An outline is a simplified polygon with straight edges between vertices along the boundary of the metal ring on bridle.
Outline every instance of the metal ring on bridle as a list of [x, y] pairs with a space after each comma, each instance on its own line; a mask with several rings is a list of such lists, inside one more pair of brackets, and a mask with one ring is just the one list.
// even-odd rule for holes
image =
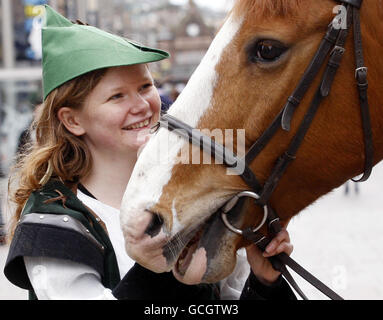
[[[222, 210], [222, 219], [227, 228], [233, 232], [239, 235], [243, 235], [243, 231], [242, 230], [235, 227], [228, 221], [227, 215], [235, 206], [238, 202], [240, 198], [245, 197], [253, 198], [257, 200], [261, 198], [260, 197], [259, 195], [253, 192], [249, 191], [245, 191], [240, 193], [230, 200], [225, 206]], [[255, 228], [253, 230], [254, 233], [261, 229], [261, 228], [265, 223], [267, 219], [268, 215], [268, 210], [267, 206], [262, 207], [264, 211], [264, 215], [262, 220], [260, 224]]]

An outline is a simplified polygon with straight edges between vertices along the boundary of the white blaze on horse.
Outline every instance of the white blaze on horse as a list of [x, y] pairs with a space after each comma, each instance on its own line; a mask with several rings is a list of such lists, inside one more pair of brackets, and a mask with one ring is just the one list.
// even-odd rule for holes
[[[215, 141], [226, 146], [230, 143], [236, 152], [240, 142], [238, 131], [244, 128], [246, 152], [259, 139], [283, 108], [292, 92], [297, 88], [334, 18], [334, 7], [343, 3], [330, 0], [238, 0], [201, 63], [177, 101], [170, 109], [169, 114], [194, 128], [208, 131], [234, 129], [234, 138], [226, 142], [224, 134], [214, 136]], [[143, 150], [126, 191], [121, 210], [121, 220], [128, 254], [140, 264], [156, 272], [173, 271], [177, 278], [185, 283], [215, 282], [229, 275], [235, 266], [237, 250], [249, 243], [226, 227], [217, 211], [229, 200], [249, 187], [239, 175], [229, 175], [226, 167], [218, 163], [196, 163], [195, 148], [191, 148], [189, 142], [174, 132], [161, 128], [151, 139]], [[328, 96], [322, 99], [313, 121], [294, 158], [271, 193], [267, 203], [279, 214], [283, 226], [287, 226], [291, 218], [322, 196], [365, 170], [365, 134], [361, 114], [360, 99], [355, 79], [355, 46], [350, 27], [344, 54], [336, 46], [332, 53], [344, 55]], [[368, 68], [368, 96], [374, 152], [373, 165], [383, 159], [383, 58], [383, 0], [370, 0], [363, 3], [360, 14], [365, 64]], [[296, 135], [301, 123], [315, 98], [327, 64], [326, 59], [294, 112], [282, 131], [280, 126], [259, 154], [249, 165], [262, 185], [266, 182], [274, 167], [276, 159], [280, 158]], [[258, 225], [263, 217], [263, 209], [248, 200], [235, 223], [238, 229]], [[338, 19], [340, 29], [345, 20]], [[344, 16], [344, 10], [335, 10]], [[267, 233], [265, 226], [261, 231]]]

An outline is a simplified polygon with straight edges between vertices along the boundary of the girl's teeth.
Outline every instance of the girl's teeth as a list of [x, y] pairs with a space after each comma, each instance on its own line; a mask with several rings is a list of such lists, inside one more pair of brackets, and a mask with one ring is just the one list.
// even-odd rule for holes
[[142, 128], [148, 126], [150, 122], [150, 120], [147, 120], [138, 124], [133, 125], [127, 128], [129, 130]]

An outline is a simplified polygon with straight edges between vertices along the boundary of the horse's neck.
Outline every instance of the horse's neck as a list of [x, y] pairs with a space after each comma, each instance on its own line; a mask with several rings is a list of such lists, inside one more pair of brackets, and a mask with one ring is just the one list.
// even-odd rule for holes
[[365, 2], [361, 12], [361, 19], [363, 35], [363, 45], [365, 57], [365, 63], [368, 68], [369, 94], [369, 102], [374, 136], [375, 154], [376, 162], [380, 161], [383, 157], [383, 80], [382, 82], [383, 74], [383, 39], [382, 35], [383, 27], [383, 0], [376, 0], [374, 1]]
[[[361, 12], [361, 20], [363, 36], [363, 45], [366, 56], [366, 63], [370, 70], [371, 71], [369, 75], [372, 87], [372, 90], [377, 90], [375, 83], [382, 85], [383, 69], [383, 60], [382, 56], [383, 52], [383, 38], [382, 34], [383, 30], [383, 0], [374, 0], [376, 1], [365, 2], [365, 6]], [[381, 89], [378, 93], [382, 98], [383, 93]]]

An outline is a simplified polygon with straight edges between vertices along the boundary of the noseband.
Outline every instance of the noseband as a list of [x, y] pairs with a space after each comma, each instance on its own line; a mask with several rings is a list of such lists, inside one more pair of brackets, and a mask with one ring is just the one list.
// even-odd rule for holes
[[[288, 99], [287, 103], [269, 127], [248, 151], [244, 159], [238, 157], [223, 146], [184, 123], [167, 114], [163, 114], [157, 128], [163, 127], [170, 131], [174, 131], [180, 136], [186, 139], [191, 143], [212, 154], [230, 168], [246, 168], [238, 174], [252, 190], [243, 192], [234, 197], [221, 209], [223, 222], [229, 230], [240, 235], [258, 245], [261, 250], [265, 249], [275, 235], [282, 230], [278, 216], [269, 204], [270, 198], [289, 165], [295, 160], [298, 151], [309, 129], [321, 103], [330, 93], [333, 82], [345, 51], [345, 45], [349, 31], [353, 22], [354, 36], [354, 43], [356, 66], [355, 75], [359, 96], [364, 135], [365, 153], [365, 169], [362, 178], [354, 182], [362, 182], [367, 180], [372, 172], [373, 162], [373, 148], [371, 124], [367, 94], [367, 69], [364, 64], [360, 18], [360, 10], [363, 0], [339, 0], [347, 9], [347, 29], [339, 28], [338, 17], [333, 20], [315, 55], [294, 92]], [[290, 131], [290, 125], [294, 114], [328, 57], [329, 57], [321, 83], [306, 114], [288, 148], [277, 160], [270, 176], [262, 186], [249, 166], [266, 146], [280, 128], [286, 131]], [[229, 213], [235, 206], [239, 199], [245, 197], [253, 198], [257, 205], [263, 208], [264, 214], [262, 221], [257, 227], [241, 230], [232, 225], [229, 219]], [[331, 299], [338, 300], [342, 298], [310, 274], [284, 253], [270, 259], [274, 268], [281, 272], [303, 299], [307, 299], [286, 269], [286, 264], [290, 267]], [[269, 237], [262, 235], [259, 231], [266, 222], [268, 223]]]

